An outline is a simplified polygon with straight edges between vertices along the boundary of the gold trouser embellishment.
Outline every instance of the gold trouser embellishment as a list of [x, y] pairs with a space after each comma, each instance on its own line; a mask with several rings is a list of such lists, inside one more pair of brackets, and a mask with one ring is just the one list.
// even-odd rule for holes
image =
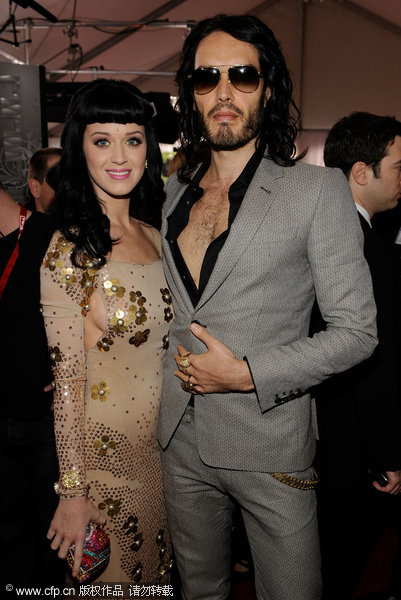
[[318, 484], [320, 480], [317, 472], [314, 467], [312, 467], [313, 475], [313, 480], [304, 480], [300, 478], [294, 476], [287, 473], [279, 473], [277, 472], [269, 473], [272, 477], [289, 486], [302, 490], [310, 490], [315, 488]]

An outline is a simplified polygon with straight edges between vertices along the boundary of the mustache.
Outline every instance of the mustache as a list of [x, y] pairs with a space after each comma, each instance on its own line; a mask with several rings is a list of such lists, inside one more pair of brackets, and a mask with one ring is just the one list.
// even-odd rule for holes
[[228, 102], [224, 103], [220, 103], [211, 109], [208, 113], [208, 117], [212, 117], [215, 113], [220, 111], [223, 110], [229, 110], [236, 113], [241, 116], [243, 116], [243, 112], [238, 108], [234, 105]]

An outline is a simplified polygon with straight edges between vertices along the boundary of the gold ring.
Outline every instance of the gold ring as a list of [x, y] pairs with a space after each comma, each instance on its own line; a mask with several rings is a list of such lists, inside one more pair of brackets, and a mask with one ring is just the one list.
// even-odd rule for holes
[[180, 356], [180, 358], [178, 361], [178, 367], [181, 372], [185, 375], [188, 375], [187, 370], [191, 365], [191, 363], [189, 357], [190, 353], [189, 352]]
[[196, 393], [195, 386], [190, 380], [191, 376], [189, 373], [188, 378], [189, 379], [185, 382], [182, 382], [181, 385], [182, 389], [185, 391], [189, 393]]
[[191, 365], [191, 363], [188, 356], [182, 356], [178, 361], [179, 367], [185, 368], [189, 368]]

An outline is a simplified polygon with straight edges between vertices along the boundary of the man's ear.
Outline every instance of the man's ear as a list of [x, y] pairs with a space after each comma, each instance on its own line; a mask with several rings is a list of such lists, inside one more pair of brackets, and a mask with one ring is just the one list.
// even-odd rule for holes
[[40, 195], [40, 183], [35, 179], [31, 178], [28, 182], [29, 189], [32, 195], [35, 199], [39, 197]]
[[268, 87], [266, 87], [264, 94], [264, 107], [265, 107], [268, 101], [271, 96], [271, 89]]
[[358, 185], [365, 186], [368, 182], [368, 172], [370, 168], [367, 164], [362, 161], [357, 161], [359, 162], [354, 163], [351, 169], [350, 175]]

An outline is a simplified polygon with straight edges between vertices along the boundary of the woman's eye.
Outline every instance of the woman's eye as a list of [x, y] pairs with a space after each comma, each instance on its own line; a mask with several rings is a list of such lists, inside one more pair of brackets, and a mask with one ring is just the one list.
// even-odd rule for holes
[[94, 144], [97, 146], [104, 147], [108, 145], [109, 145], [109, 143], [107, 139], [103, 139], [103, 138], [95, 141]]
[[142, 140], [140, 138], [136, 137], [132, 137], [127, 140], [127, 144], [132, 146], [142, 144]]

